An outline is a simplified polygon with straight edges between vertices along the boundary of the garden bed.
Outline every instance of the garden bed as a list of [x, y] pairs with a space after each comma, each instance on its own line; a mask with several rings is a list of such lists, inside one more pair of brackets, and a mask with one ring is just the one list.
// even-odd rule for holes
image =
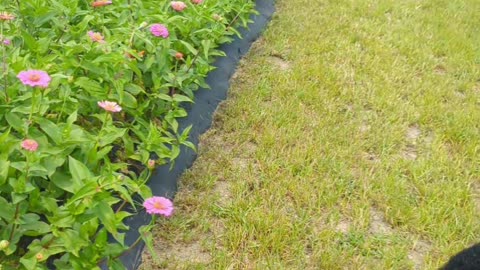
[[[206, 131], [211, 126], [212, 120], [212, 116], [219, 103], [227, 97], [227, 92], [229, 88], [229, 81], [235, 70], [240, 59], [249, 49], [252, 43], [257, 39], [272, 16], [274, 9], [274, 5], [272, 0], [257, 0], [255, 9], [259, 13], [251, 16], [252, 23], [248, 25], [248, 28], [243, 28], [239, 30], [240, 36], [235, 37], [233, 42], [220, 46], [219, 50], [223, 51], [227, 57], [217, 57], [213, 65], [217, 68], [210, 72], [206, 78], [206, 82], [211, 89], [200, 89], [195, 95], [195, 104], [187, 108], [188, 116], [179, 120], [179, 129], [182, 130], [191, 127], [188, 140], [197, 146], [199, 141], [200, 135]], [[157, 168], [148, 185], [152, 190], [155, 195], [172, 198], [176, 192], [177, 188], [177, 180], [184, 171], [191, 166], [196, 157], [196, 152], [190, 148], [182, 147], [179, 155], [172, 167], [170, 163]], [[137, 228], [148, 223], [152, 217], [144, 212], [141, 212], [131, 217], [126, 219], [125, 223], [132, 229], [126, 235], [126, 243], [133, 243], [138, 237], [138, 232]], [[121, 260], [128, 269], [137, 269], [141, 262], [141, 256], [144, 245], [142, 241], [138, 246], [122, 256]]]

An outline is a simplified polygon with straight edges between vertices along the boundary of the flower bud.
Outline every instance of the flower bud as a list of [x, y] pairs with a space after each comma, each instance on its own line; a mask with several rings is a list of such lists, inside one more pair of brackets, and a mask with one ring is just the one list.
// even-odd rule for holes
[[8, 248], [8, 247], [10, 244], [11, 243], [7, 240], [1, 240], [0, 243], [0, 250], [4, 250], [4, 249]]
[[35, 256], [35, 257], [37, 260], [38, 261], [42, 261], [44, 259], [44, 255], [41, 253], [37, 253]]
[[179, 60], [183, 59], [183, 54], [181, 52], [177, 52], [175, 55], [175, 57], [178, 61]]
[[149, 159], [147, 165], [148, 169], [152, 170], [153, 169], [155, 168], [155, 160]]
[[149, 24], [146, 22], [142, 22], [139, 27], [140, 29], [145, 27]]

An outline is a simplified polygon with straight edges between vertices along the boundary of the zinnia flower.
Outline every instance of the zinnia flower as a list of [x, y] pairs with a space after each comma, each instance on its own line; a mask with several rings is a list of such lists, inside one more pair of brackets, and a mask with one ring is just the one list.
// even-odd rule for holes
[[15, 19], [15, 16], [13, 14], [6, 12], [0, 12], [0, 21], [6, 21]]
[[88, 34], [92, 41], [95, 42], [101, 43], [105, 43], [104, 38], [105, 37], [101, 35], [101, 34], [97, 32], [89, 31]]
[[33, 152], [37, 150], [39, 145], [35, 140], [31, 139], [26, 139], [22, 141], [21, 146], [24, 149], [28, 151]]
[[115, 102], [109, 101], [100, 101], [96, 104], [102, 108], [107, 111], [110, 112], [119, 112], [123, 109]]
[[200, 4], [204, 1], [202, 0], [192, 0], [190, 1], [194, 4]]
[[150, 28], [150, 31], [154, 36], [166, 38], [170, 35], [169, 34], [168, 30], [164, 25], [160, 24], [153, 24]]
[[28, 85], [33, 87], [38, 86], [44, 88], [48, 87], [49, 83], [50, 83], [51, 79], [47, 72], [39, 70], [26, 70], [28, 71], [23, 71], [18, 74], [17, 77], [24, 85]]
[[168, 199], [167, 198], [154, 196], [155, 197], [148, 198], [143, 204], [146, 210], [146, 212], [153, 215], [154, 214], [163, 215], [167, 217], [171, 215], [173, 212], [173, 202]]
[[92, 6], [96, 8], [97, 7], [101, 7], [106, 6], [112, 4], [112, 1], [104, 0], [97, 0], [92, 3]]
[[180, 12], [184, 10], [187, 6], [184, 2], [180, 1], [172, 1], [171, 4], [171, 6], [175, 11]]

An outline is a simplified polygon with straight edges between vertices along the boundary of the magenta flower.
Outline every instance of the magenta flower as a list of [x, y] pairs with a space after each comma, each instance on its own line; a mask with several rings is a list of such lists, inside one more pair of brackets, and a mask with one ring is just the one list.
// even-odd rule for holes
[[7, 39], [4, 39], [3, 42], [3, 44], [7, 46], [11, 45], [11, 40]]
[[160, 37], [160, 36], [164, 38], [168, 38], [169, 37], [169, 33], [167, 28], [164, 25], [160, 24], [153, 24], [150, 28], [150, 32], [155, 36]]
[[122, 110], [121, 106], [119, 106], [116, 102], [108, 101], [100, 101], [96, 104], [102, 108], [107, 111], [110, 112], [119, 112]]
[[101, 43], [105, 43], [104, 36], [97, 32], [89, 31], [88, 34], [92, 41], [95, 42]]
[[21, 146], [24, 149], [28, 151], [33, 152], [37, 150], [39, 145], [35, 140], [31, 139], [26, 139], [22, 141]]
[[184, 10], [187, 6], [184, 2], [180, 1], [172, 1], [171, 4], [171, 6], [175, 11], [180, 12]]
[[28, 71], [23, 71], [18, 74], [17, 77], [24, 85], [28, 85], [33, 87], [38, 86], [44, 88], [48, 87], [49, 83], [50, 83], [51, 79], [47, 72], [39, 70], [26, 70]]
[[200, 4], [204, 1], [202, 0], [192, 0], [190, 1], [194, 4]]
[[146, 212], [153, 215], [154, 214], [163, 215], [167, 217], [172, 215], [173, 211], [174, 210], [172, 200], [171, 202], [168, 198], [153, 196], [155, 197], [148, 198], [143, 204], [146, 210]]

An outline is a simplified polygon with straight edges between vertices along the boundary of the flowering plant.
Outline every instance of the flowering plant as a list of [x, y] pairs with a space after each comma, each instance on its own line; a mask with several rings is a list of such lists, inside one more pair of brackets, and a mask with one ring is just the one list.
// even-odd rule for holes
[[[124, 242], [125, 225], [122, 221], [131, 214], [126, 207], [156, 215], [171, 216], [174, 206], [168, 198], [154, 197], [146, 184], [155, 166], [173, 162], [180, 152], [180, 146], [195, 148], [188, 140], [189, 129], [179, 130], [177, 118], [187, 116], [183, 104], [193, 102], [195, 89], [205, 86], [204, 78], [211, 69], [212, 56], [223, 55], [216, 48], [218, 44], [229, 41], [232, 35], [238, 32], [232, 27], [239, 24], [246, 25], [253, 8], [253, 0], [219, 0], [159, 2], [154, 0], [92, 1], [44, 0], [20, 0], [0, 3], [0, 169], [0, 269], [47, 269], [47, 265], [60, 269], [97, 269], [104, 262], [112, 269], [124, 269], [118, 258], [130, 249]], [[141, 228], [141, 239], [146, 240], [153, 222]], [[111, 243], [107, 239], [109, 233], [116, 241]]]

